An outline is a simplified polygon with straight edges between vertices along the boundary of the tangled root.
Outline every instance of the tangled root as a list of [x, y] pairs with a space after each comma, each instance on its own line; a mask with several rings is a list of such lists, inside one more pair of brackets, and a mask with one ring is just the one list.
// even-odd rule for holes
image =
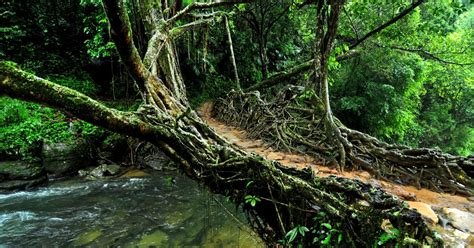
[[[328, 134], [324, 127], [324, 112], [322, 103], [316, 96], [305, 93], [300, 87], [290, 86], [281, 91], [270, 101], [265, 101], [257, 91], [247, 93], [234, 91], [215, 102], [212, 113], [214, 117], [231, 125], [237, 126], [246, 130], [249, 138], [263, 139], [270, 146], [280, 150], [308, 154], [312, 156], [317, 164], [326, 164], [330, 161], [342, 160], [342, 164], [351, 169], [362, 169], [367, 171], [378, 178], [398, 183], [427, 188], [439, 192], [449, 192], [470, 195], [474, 194], [473, 185], [474, 159], [461, 157], [443, 153], [437, 150], [425, 148], [412, 148], [407, 146], [391, 144], [381, 141], [369, 135], [346, 127], [336, 119], [336, 127], [340, 137]], [[343, 138], [338, 143], [330, 140]], [[344, 151], [341, 152], [341, 144]]]

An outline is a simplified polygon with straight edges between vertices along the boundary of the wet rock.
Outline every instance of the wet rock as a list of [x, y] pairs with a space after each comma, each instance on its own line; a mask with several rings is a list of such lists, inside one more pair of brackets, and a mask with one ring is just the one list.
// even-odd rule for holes
[[423, 217], [429, 221], [434, 224], [437, 224], [439, 220], [437, 215], [433, 210], [430, 205], [421, 202], [407, 201], [409, 208], [414, 209], [422, 215], [422, 217]]
[[263, 243], [260, 242], [258, 236], [251, 231], [247, 228], [242, 228], [242, 231], [239, 230], [239, 227], [235, 226], [226, 225], [215, 229], [215, 230], [207, 232], [203, 243], [206, 244], [206, 247], [254, 247], [256, 248], [261, 247], [265, 247]]
[[472, 235], [468, 238], [467, 243], [467, 247], [474, 247], [474, 235]]
[[92, 161], [88, 144], [83, 140], [72, 143], [47, 143], [43, 144], [42, 152], [43, 166], [48, 174], [55, 176], [61, 176], [72, 173], [80, 169], [88, 166]]
[[137, 242], [132, 242], [131, 244], [124, 246], [127, 247], [167, 247], [167, 245], [169, 238], [167, 234], [162, 231], [158, 230], [154, 232], [153, 233], [142, 236], [142, 238]]
[[103, 233], [99, 230], [94, 230], [96, 231], [89, 231], [81, 234], [73, 241], [74, 246], [83, 246], [91, 243], [95, 240], [99, 238], [102, 234]]
[[467, 240], [471, 235], [468, 233], [463, 232], [456, 229], [453, 232], [454, 236], [455, 236], [463, 240]]
[[433, 230], [437, 232], [443, 240], [444, 242], [444, 247], [455, 248], [457, 248], [474, 247], [473, 244], [474, 236], [467, 233], [465, 233], [456, 229], [445, 229], [437, 224], [437, 226], [433, 226]]
[[85, 177], [89, 175], [91, 174], [89, 173], [93, 170], [91, 169], [83, 169], [85, 170], [80, 170], [78, 171], [78, 175], [81, 177]]
[[442, 212], [446, 217], [451, 225], [455, 228], [461, 230], [459, 231], [474, 233], [474, 214], [457, 209], [453, 208], [443, 208]]
[[32, 179], [37, 178], [44, 174], [44, 170], [40, 162], [41, 161], [34, 161], [30, 162], [26, 161], [2, 161], [0, 164], [0, 174], [3, 178], [10, 179]]
[[113, 164], [104, 164], [95, 168], [88, 174], [96, 178], [104, 177], [108, 176], [112, 176], [116, 175], [121, 171], [121, 167], [119, 165]]
[[142, 163], [144, 166], [160, 171], [164, 169], [165, 168], [169, 167], [170, 161], [167, 157], [165, 157], [161, 154], [153, 154], [143, 158]]
[[44, 169], [39, 161], [2, 161], [0, 164], [0, 191], [4, 191], [21, 190], [28, 189], [41, 184], [45, 183], [47, 179]]
[[47, 182], [47, 177], [44, 175], [40, 177], [35, 179], [23, 180], [9, 180], [1, 181], [0, 184], [0, 192], [3, 191], [22, 190], [29, 189]]
[[190, 208], [183, 208], [181, 209], [176, 209], [176, 211], [170, 213], [165, 217], [165, 221], [166, 225], [170, 227], [174, 227], [182, 225], [185, 221], [192, 217], [193, 213], [193, 210]]

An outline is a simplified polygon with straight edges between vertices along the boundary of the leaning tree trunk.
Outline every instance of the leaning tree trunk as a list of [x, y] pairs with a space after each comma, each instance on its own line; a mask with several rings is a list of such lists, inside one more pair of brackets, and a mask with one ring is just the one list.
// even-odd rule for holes
[[[173, 42], [173, 36], [194, 23], [175, 28], [176, 21], [192, 11], [246, 1], [233, 1], [209, 3], [192, 3], [166, 20], [160, 12], [155, 16], [159, 17], [143, 61], [133, 43], [132, 34], [123, 1], [103, 0], [104, 5], [111, 27], [112, 36], [123, 62], [133, 76], [146, 102], [135, 112], [125, 112], [109, 108], [83, 94], [27, 73], [10, 62], [0, 62], [0, 94], [43, 104], [72, 113], [84, 120], [122, 134], [129, 135], [151, 142], [165, 152], [186, 175], [206, 186], [212, 191], [227, 196], [236, 204], [245, 210], [253, 227], [269, 245], [274, 245], [278, 240], [282, 240], [289, 231], [298, 226], [305, 226], [312, 231], [297, 239], [303, 244], [310, 246], [327, 238], [320, 230], [329, 223], [335, 228], [329, 233], [338, 233], [328, 241], [335, 246], [371, 246], [378, 241], [380, 236], [394, 228], [401, 232], [389, 244], [418, 245], [426, 244], [438, 247], [443, 243], [425, 224], [418, 213], [408, 209], [403, 203], [394, 197], [360, 182], [336, 177], [320, 178], [305, 170], [300, 171], [284, 167], [280, 164], [246, 152], [227, 142], [206, 125], [188, 105]], [[160, 6], [154, 10], [161, 10]]]

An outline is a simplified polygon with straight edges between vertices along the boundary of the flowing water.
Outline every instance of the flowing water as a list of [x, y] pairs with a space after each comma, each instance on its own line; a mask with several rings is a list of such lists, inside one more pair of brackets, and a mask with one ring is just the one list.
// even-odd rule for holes
[[248, 227], [242, 213], [236, 211], [234, 206], [221, 197], [216, 196], [199, 187], [194, 181], [175, 173], [162, 174], [154, 173], [152, 176], [141, 178], [121, 178], [105, 180], [87, 181], [78, 179], [54, 182], [48, 186], [34, 191], [19, 192], [0, 195], [0, 247], [68, 247], [77, 246], [100, 247], [112, 246], [129, 247], [263, 247], [262, 242]]

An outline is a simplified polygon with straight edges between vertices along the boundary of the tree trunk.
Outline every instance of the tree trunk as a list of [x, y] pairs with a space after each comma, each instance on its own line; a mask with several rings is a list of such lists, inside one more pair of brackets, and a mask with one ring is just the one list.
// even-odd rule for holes
[[316, 48], [314, 68], [316, 81], [314, 87], [316, 89], [320, 89], [319, 94], [323, 104], [325, 113], [324, 118], [324, 124], [328, 140], [327, 142], [333, 143], [337, 148], [339, 157], [338, 160], [339, 169], [342, 173], [344, 170], [346, 158], [346, 148], [350, 154], [352, 148], [351, 144], [342, 136], [341, 132], [334, 121], [333, 114], [331, 108], [329, 96], [328, 73], [328, 61], [335, 37], [338, 25], [340, 12], [344, 4], [344, 0], [338, 0], [326, 2], [326, 0], [319, 0], [317, 4], [316, 23], [317, 21], [315, 45]]
[[265, 38], [264, 40], [263, 34], [260, 34], [259, 37], [258, 41], [259, 43], [259, 53], [261, 65], [261, 69], [262, 77], [263, 80], [267, 79], [268, 75], [268, 61], [266, 45]]
[[239, 90], [241, 89], [236, 62], [234, 54], [233, 44], [232, 42], [232, 38], [227, 16], [224, 16], [225, 20], [224, 18], [225, 23], [227, 36], [229, 45], [230, 53], [230, 58], [233, 68], [234, 74], [234, 78], [236, 82], [237, 86], [238, 91]]
[[[76, 91], [50, 82], [23, 71], [10, 62], [0, 62], [0, 94], [29, 101], [33, 101], [74, 114], [84, 120], [122, 134], [129, 135], [148, 141], [163, 150], [186, 175], [206, 186], [213, 192], [227, 196], [237, 205], [244, 209], [253, 227], [269, 245], [275, 245], [278, 240], [285, 239], [286, 232], [300, 225], [316, 231], [300, 238], [303, 244], [311, 246], [323, 223], [331, 223], [344, 238], [340, 241], [334, 240], [334, 246], [372, 246], [385, 231], [382, 224], [388, 221], [402, 233], [396, 241], [403, 244], [414, 243], [440, 247], [443, 243], [423, 222], [420, 215], [409, 209], [400, 201], [394, 197], [360, 182], [336, 177], [318, 178], [308, 170], [296, 170], [287, 168], [278, 163], [244, 151], [226, 141], [205, 124], [189, 106], [186, 97], [172, 36], [177, 21], [191, 11], [245, 1], [233, 1], [206, 3], [192, 3], [166, 20], [162, 13], [153, 13], [161, 10], [159, 1], [155, 2], [156, 7], [147, 11], [158, 18], [144, 60], [140, 57], [133, 42], [130, 25], [123, 1], [103, 0], [104, 5], [111, 27], [111, 34], [122, 60], [135, 80], [146, 101], [136, 112], [125, 112], [112, 109]], [[253, 199], [255, 204], [248, 204], [248, 199]]]

